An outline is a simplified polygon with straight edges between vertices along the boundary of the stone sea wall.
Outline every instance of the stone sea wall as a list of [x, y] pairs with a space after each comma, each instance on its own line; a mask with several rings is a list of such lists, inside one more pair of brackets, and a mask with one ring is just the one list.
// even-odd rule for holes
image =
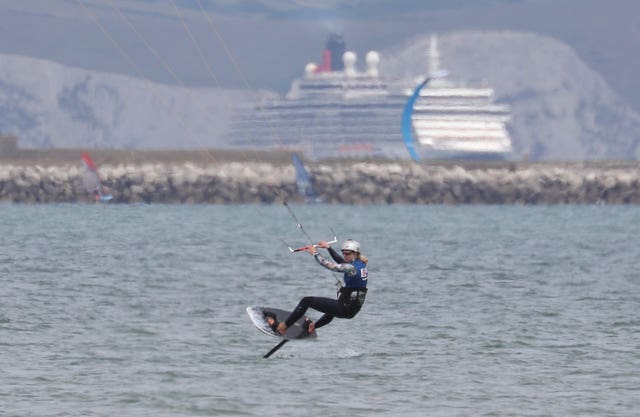
[[[344, 161], [340, 162], [308, 164], [307, 168], [314, 178], [317, 195], [328, 204], [394, 204], [398, 203], [437, 204], [640, 204], [640, 162], [561, 163], [449, 163], [371, 162]], [[220, 162], [204, 164], [182, 163], [143, 163], [132, 165], [101, 165], [100, 170], [106, 192], [113, 194], [112, 203], [201, 203], [210, 204], [261, 203], [278, 203], [282, 201], [302, 201], [296, 192], [294, 168], [289, 164], [266, 162]], [[25, 165], [0, 162], [0, 201], [22, 203], [86, 202], [93, 201], [82, 186], [82, 167], [77, 164], [51, 165]]]

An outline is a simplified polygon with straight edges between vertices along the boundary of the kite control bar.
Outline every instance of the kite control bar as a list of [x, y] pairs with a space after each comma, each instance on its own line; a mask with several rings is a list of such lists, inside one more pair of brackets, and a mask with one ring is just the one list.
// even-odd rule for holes
[[[305, 250], [306, 246], [305, 247], [295, 248], [295, 249], [290, 246], [287, 246], [291, 253], [298, 252]], [[337, 243], [337, 238], [338, 237], [334, 236], [333, 240], [327, 242], [329, 245]], [[313, 246], [314, 248], [318, 246], [315, 243]]]

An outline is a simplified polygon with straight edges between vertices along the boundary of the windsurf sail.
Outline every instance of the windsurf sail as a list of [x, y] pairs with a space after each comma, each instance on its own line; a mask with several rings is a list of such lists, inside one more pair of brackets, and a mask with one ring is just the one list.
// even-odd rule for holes
[[82, 181], [84, 189], [97, 201], [108, 201], [112, 199], [112, 195], [104, 193], [101, 180], [97, 170], [96, 164], [88, 153], [82, 153], [81, 158], [84, 166], [84, 170], [82, 176]]
[[321, 200], [316, 194], [313, 184], [312, 178], [309, 174], [304, 165], [300, 157], [295, 153], [292, 156], [292, 161], [295, 168], [296, 174], [296, 183], [298, 194], [304, 198], [306, 202], [320, 202]]
[[420, 159], [415, 147], [415, 141], [413, 133], [413, 129], [412, 116], [415, 103], [420, 94], [420, 92], [432, 78], [426, 78], [423, 82], [418, 85], [411, 96], [406, 103], [402, 116], [402, 132], [405, 145], [410, 155], [414, 161], [419, 161]]

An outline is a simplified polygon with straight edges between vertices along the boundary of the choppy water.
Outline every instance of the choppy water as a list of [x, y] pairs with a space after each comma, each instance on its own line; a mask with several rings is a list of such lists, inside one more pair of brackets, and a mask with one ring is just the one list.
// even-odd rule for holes
[[290, 342], [267, 361], [261, 356], [277, 343], [251, 326], [244, 308], [252, 303], [291, 309], [302, 295], [334, 295], [333, 275], [319, 267], [307, 253], [290, 254], [284, 243], [305, 244], [305, 239], [284, 206], [47, 205], [43, 206], [0, 205], [0, 416], [599, 416], [636, 416], [640, 407], [640, 281], [637, 264], [640, 254], [640, 207], [559, 206], [555, 207], [419, 206], [292, 206], [307, 232], [317, 239], [331, 238], [330, 226], [342, 237], [359, 238], [370, 261], [370, 292], [364, 308], [354, 320], [337, 320], [319, 331], [318, 341]]

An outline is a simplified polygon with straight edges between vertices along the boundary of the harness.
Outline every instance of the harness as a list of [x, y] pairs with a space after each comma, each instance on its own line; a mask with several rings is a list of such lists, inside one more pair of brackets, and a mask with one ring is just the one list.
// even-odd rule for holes
[[346, 304], [352, 308], [357, 307], [358, 311], [364, 303], [366, 297], [367, 291], [367, 287], [361, 288], [355, 288], [343, 287], [338, 290], [338, 299]]

